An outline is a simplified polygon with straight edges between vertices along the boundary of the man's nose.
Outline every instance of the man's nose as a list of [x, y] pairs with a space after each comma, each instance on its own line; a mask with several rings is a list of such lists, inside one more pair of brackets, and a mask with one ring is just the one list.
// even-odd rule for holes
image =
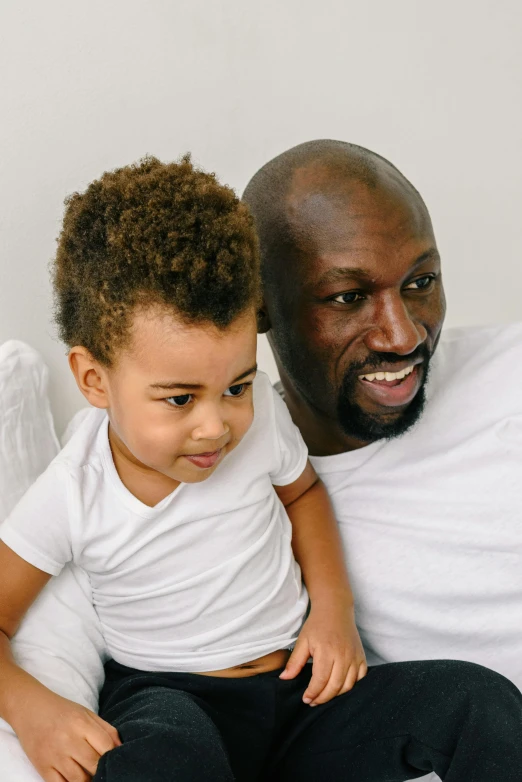
[[386, 352], [407, 355], [411, 353], [427, 339], [427, 332], [422, 323], [416, 322], [410, 313], [402, 297], [394, 294], [386, 297], [378, 303], [373, 314], [373, 325], [366, 334], [365, 343], [367, 348], [375, 352]]
[[202, 405], [199, 410], [200, 416], [197, 424], [193, 431], [192, 436], [194, 440], [217, 440], [223, 437], [229, 431], [229, 427], [221, 415], [218, 406], [212, 405]]

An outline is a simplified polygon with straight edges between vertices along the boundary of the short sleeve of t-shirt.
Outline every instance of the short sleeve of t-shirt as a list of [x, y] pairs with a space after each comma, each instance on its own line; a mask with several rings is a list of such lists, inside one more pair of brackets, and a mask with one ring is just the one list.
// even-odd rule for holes
[[0, 527], [0, 539], [19, 556], [35, 567], [53, 576], [58, 575], [66, 563], [72, 559], [72, 548], [68, 514], [67, 489], [69, 476], [63, 466], [52, 463], [29, 489]]
[[272, 484], [278, 486], [288, 485], [298, 479], [306, 467], [308, 451], [300, 432], [293, 422], [285, 403], [275, 389], [271, 388], [273, 399], [276, 436], [276, 445], [279, 454], [278, 465], [277, 469], [270, 474]]

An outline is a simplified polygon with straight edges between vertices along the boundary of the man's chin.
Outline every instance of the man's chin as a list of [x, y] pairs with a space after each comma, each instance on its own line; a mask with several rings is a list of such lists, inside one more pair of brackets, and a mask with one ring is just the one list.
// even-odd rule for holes
[[383, 408], [382, 413], [365, 411], [361, 406], [354, 402], [349, 401], [349, 394], [344, 394], [340, 397], [338, 405], [338, 421], [345, 434], [364, 443], [369, 443], [377, 440], [398, 438], [403, 435], [414, 426], [421, 416], [424, 409], [426, 399], [424, 384], [410, 403], [399, 411], [395, 411], [389, 408]]

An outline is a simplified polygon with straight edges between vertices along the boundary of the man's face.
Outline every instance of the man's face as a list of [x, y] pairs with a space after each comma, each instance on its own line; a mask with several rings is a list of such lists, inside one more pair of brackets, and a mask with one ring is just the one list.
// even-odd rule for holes
[[445, 313], [445, 302], [440, 271], [440, 261], [428, 213], [419, 198], [406, 186], [392, 185], [370, 189], [360, 184], [347, 195], [317, 194], [296, 198], [290, 203], [291, 219], [300, 221], [300, 234], [307, 249], [292, 262], [291, 294], [286, 290], [286, 307], [279, 302], [268, 302], [272, 327], [271, 340], [281, 365], [296, 389], [314, 411], [336, 421], [345, 434], [361, 444], [402, 434], [416, 421], [422, 410], [429, 361], [438, 341]]

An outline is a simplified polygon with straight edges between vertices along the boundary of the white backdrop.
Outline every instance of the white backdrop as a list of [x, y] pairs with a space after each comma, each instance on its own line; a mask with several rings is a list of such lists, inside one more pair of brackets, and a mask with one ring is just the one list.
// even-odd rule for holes
[[[131, 162], [149, 152], [168, 161], [191, 149], [196, 160], [240, 191], [258, 166], [289, 146], [316, 137], [340, 138], [367, 146], [389, 158], [416, 184], [428, 202], [444, 261], [450, 325], [521, 319], [522, 88], [522, 3], [518, 0], [320, 0], [44, 0], [0, 0], [0, 343], [9, 338], [25, 339], [40, 351], [51, 368], [53, 403], [59, 430], [83, 402], [69, 376], [62, 346], [57, 342], [51, 322], [48, 263], [54, 252], [65, 194], [84, 187], [104, 170]], [[262, 343], [261, 365], [273, 371], [266, 343]]]

